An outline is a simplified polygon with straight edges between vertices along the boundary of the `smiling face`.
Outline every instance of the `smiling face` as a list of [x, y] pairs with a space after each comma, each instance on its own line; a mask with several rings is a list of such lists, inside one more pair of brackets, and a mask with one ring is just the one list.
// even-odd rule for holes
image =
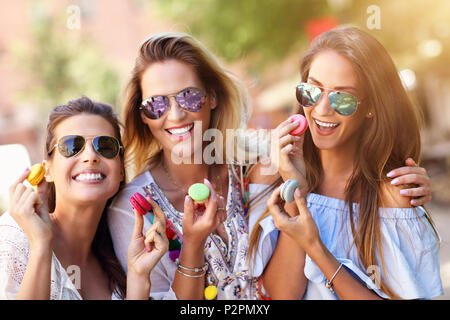
[[59, 138], [68, 135], [78, 135], [86, 137], [86, 143], [84, 149], [79, 153], [74, 156], [67, 158], [61, 155], [57, 148], [54, 149], [50, 159], [45, 162], [47, 173], [47, 181], [54, 182], [57, 202], [61, 201], [66, 202], [88, 205], [93, 202], [105, 202], [117, 192], [121, 181], [124, 177], [123, 175], [121, 159], [119, 155], [112, 159], [104, 158], [95, 151], [92, 145], [92, 136], [115, 136], [114, 130], [111, 124], [101, 116], [88, 114], [79, 114], [68, 118], [60, 122], [54, 130], [54, 144], [56, 144]]
[[318, 149], [325, 150], [355, 146], [358, 135], [358, 131], [363, 123], [364, 115], [359, 104], [355, 113], [349, 116], [343, 116], [335, 112], [330, 105], [328, 98], [329, 89], [342, 91], [349, 93], [355, 96], [360, 100], [362, 99], [362, 90], [356, 74], [350, 61], [334, 51], [328, 50], [317, 54], [311, 64], [308, 76], [307, 82], [316, 85], [323, 87], [328, 89], [323, 91], [322, 95], [319, 101], [315, 106], [302, 108], [308, 121], [313, 140]]
[[[148, 127], [153, 135], [160, 143], [164, 151], [170, 153], [176, 145], [177, 147], [177, 153], [181, 151], [185, 157], [191, 157], [194, 153], [194, 146], [202, 147], [202, 142], [193, 144], [194, 130], [201, 130], [202, 136], [205, 130], [209, 129], [211, 114], [211, 110], [216, 107], [214, 100], [209, 97], [206, 98], [206, 102], [199, 112], [192, 112], [182, 109], [175, 100], [175, 96], [169, 98], [170, 105], [169, 109], [158, 119], [153, 120], [148, 118], [141, 111], [141, 119]], [[142, 75], [140, 84], [142, 92], [142, 100], [153, 96], [162, 95], [172, 95], [188, 88], [196, 88], [206, 94], [206, 90], [192, 67], [177, 60], [172, 59], [161, 62], [156, 62], [149, 65]], [[201, 121], [201, 123], [196, 123], [194, 128], [194, 121]]]

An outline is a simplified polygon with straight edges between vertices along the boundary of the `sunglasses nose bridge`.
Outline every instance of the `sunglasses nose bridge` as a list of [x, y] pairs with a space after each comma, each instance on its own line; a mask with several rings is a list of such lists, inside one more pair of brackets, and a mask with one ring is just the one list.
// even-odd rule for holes
[[333, 114], [334, 112], [333, 108], [331, 106], [329, 99], [329, 93], [331, 93], [327, 90], [322, 90], [322, 91], [321, 95], [314, 108], [316, 113], [323, 116]]
[[178, 120], [183, 118], [186, 114], [185, 110], [181, 107], [176, 99], [176, 95], [172, 95], [168, 96], [169, 101], [169, 105], [167, 113], [167, 118], [170, 120]]
[[90, 139], [86, 139], [83, 148], [79, 153], [79, 156], [82, 162], [98, 162], [99, 156], [100, 156], [95, 149], [93, 144], [93, 140], [92, 138]]

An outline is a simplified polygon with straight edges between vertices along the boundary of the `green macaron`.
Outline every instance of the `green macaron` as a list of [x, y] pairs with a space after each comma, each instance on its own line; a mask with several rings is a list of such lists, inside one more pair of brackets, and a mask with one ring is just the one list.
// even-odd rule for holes
[[289, 179], [283, 184], [280, 191], [280, 195], [283, 200], [287, 202], [293, 202], [294, 200], [294, 193], [296, 189], [299, 185], [298, 181], [293, 179]]
[[208, 186], [202, 183], [198, 183], [191, 185], [191, 186], [188, 191], [188, 195], [197, 203], [201, 203], [208, 199], [210, 195], [210, 190]]

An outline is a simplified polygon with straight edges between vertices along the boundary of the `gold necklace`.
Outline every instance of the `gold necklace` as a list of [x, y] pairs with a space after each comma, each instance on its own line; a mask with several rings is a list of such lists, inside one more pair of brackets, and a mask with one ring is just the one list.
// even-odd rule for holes
[[161, 163], [163, 170], [168, 178], [174, 186], [184, 191], [185, 194], [187, 194], [187, 192], [186, 188], [181, 187], [180, 185], [176, 183], [168, 171], [164, 163], [164, 161], [161, 161]]
[[[188, 194], [188, 190], [177, 183], [176, 182], [172, 177], [166, 167], [164, 161], [161, 161], [162, 167], [166, 175], [173, 185], [178, 188], [182, 190], [183, 190], [186, 195]], [[209, 178], [210, 170], [211, 166], [208, 167], [207, 179], [209, 180]], [[219, 183], [220, 187], [221, 191], [220, 189], [219, 195], [223, 194], [222, 193], [222, 187], [221, 183]], [[220, 176], [218, 176], [218, 179], [220, 179]], [[214, 188], [217, 189], [217, 188], [218, 187]], [[217, 193], [217, 190], [216, 191]]]

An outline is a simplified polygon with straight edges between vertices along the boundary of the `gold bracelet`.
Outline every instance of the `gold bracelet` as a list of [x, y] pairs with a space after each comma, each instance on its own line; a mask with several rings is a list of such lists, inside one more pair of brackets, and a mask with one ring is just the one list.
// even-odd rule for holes
[[332, 281], [333, 281], [335, 277], [338, 273], [339, 272], [343, 265], [341, 262], [338, 268], [332, 277], [328, 282], [328, 279], [325, 283], [326, 288], [327, 288], [332, 292], [334, 292], [333, 287]]

